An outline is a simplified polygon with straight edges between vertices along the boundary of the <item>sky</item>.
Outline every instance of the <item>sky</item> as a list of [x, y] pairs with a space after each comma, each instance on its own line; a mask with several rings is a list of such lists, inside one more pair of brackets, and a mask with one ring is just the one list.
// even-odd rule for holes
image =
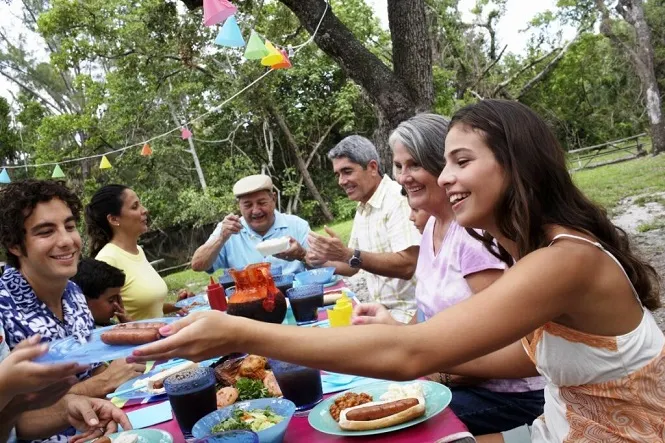
[[[518, 54], [525, 52], [529, 34], [520, 31], [526, 28], [529, 21], [537, 14], [549, 10], [554, 10], [556, 6], [556, 0], [508, 0], [506, 6], [506, 11], [499, 21], [496, 28], [498, 41], [497, 47], [501, 48], [505, 45], [508, 45], [507, 52], [512, 52]], [[364, 0], [373, 7], [375, 13], [379, 18], [383, 26], [387, 29], [388, 25], [387, 10], [387, 0]], [[474, 16], [469, 12], [474, 6], [477, 0], [460, 0], [459, 8], [465, 21], [470, 23]], [[574, 29], [563, 29], [563, 35], [564, 39], [570, 39], [574, 34]]]
[[[497, 24], [498, 45], [499, 49], [508, 44], [508, 52], [521, 53], [525, 50], [528, 35], [519, 31], [525, 29], [529, 20], [538, 13], [555, 8], [556, 0], [508, 0], [505, 14]], [[10, 6], [0, 1], [0, 27], [9, 31], [9, 35], [15, 34], [21, 31], [20, 22], [15, 16], [20, 13], [21, 1], [13, 0]], [[364, 0], [372, 6], [384, 27], [387, 28], [387, 0]], [[469, 11], [473, 6], [476, 0], [460, 0], [460, 9], [463, 13], [463, 19], [469, 22], [473, 19]], [[0, 75], [0, 94], [10, 100], [9, 88], [15, 88]], [[563, 29], [564, 38], [570, 38], [575, 34], [573, 29]]]

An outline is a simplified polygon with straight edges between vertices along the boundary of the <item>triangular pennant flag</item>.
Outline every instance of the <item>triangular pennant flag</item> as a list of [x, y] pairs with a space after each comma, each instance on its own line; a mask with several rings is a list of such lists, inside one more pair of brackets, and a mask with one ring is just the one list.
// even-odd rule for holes
[[52, 178], [65, 178], [65, 175], [58, 163], [56, 165], [52, 173]]
[[191, 132], [188, 128], [184, 127], [182, 128], [181, 129], [181, 138], [184, 140], [186, 140], [192, 137], [192, 133]]
[[234, 16], [229, 17], [221, 28], [214, 42], [215, 44], [230, 47], [241, 47], [245, 46], [245, 42], [242, 36], [240, 29]]
[[143, 147], [141, 152], [141, 156], [150, 156], [153, 152], [149, 144], [147, 143], [145, 143]]
[[260, 36], [253, 30], [248, 41], [244, 55], [245, 59], [260, 59], [266, 56], [270, 53], [266, 47]]
[[11, 180], [5, 167], [0, 173], [0, 183], [6, 184], [11, 183]]
[[105, 155], [104, 155], [101, 160], [99, 168], [102, 169], [107, 169], [112, 168], [112, 166], [111, 164]]
[[271, 66], [272, 69], [287, 69], [292, 67], [292, 65], [290, 61], [286, 51], [281, 49], [281, 53], [282, 59], [279, 63], [277, 63]]
[[212, 26], [222, 22], [237, 12], [237, 7], [227, 0], [203, 0], [204, 18], [204, 26]]
[[266, 56], [261, 59], [261, 64], [264, 66], [271, 66], [278, 63], [282, 61], [282, 56], [280, 52], [273, 45], [270, 41], [266, 40], [265, 45], [266, 49], [269, 51], [269, 55]]

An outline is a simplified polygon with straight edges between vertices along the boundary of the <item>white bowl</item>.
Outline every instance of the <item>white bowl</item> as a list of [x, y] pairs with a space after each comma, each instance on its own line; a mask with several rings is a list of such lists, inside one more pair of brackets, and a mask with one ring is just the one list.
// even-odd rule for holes
[[278, 238], [266, 240], [256, 245], [256, 250], [264, 256], [268, 256], [284, 252], [289, 249], [289, 237], [282, 237]]

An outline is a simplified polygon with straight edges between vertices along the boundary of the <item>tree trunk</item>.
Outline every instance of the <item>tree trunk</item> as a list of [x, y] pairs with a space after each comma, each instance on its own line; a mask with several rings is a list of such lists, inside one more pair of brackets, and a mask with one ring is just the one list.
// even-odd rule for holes
[[[347, 76], [363, 88], [369, 98], [375, 106], [380, 119], [384, 122], [388, 130], [377, 131], [374, 142], [384, 162], [384, 169], [391, 169], [392, 155], [387, 143], [387, 134], [400, 123], [414, 115], [417, 111], [430, 109], [433, 102], [432, 57], [425, 16], [425, 0], [389, 0], [390, 27], [392, 31], [394, 72], [360, 42], [353, 34], [335, 15], [331, 8], [329, 8], [314, 39], [319, 48], [336, 62]], [[279, 0], [297, 16], [302, 26], [313, 34], [326, 8], [326, 0]], [[191, 10], [202, 6], [202, 0], [181, 0]]]
[[424, 0], [388, 0], [388, 13], [392, 44], [394, 70], [396, 75], [406, 83], [416, 107], [417, 112], [427, 111], [431, 109], [434, 99], [432, 65], [432, 49], [427, 24]]
[[659, 87], [655, 73], [654, 60], [654, 53], [650, 30], [646, 21], [642, 0], [620, 0], [616, 7], [616, 11], [634, 28], [636, 34], [637, 48], [632, 47], [622, 40], [613, 32], [610, 14], [603, 0], [595, 0], [597, 7], [600, 11], [602, 20], [600, 30], [606, 36], [616, 45], [628, 53], [630, 59], [646, 93], [646, 111], [648, 116], [652, 141], [652, 153], [657, 154], [665, 151], [665, 122], [663, 115]]
[[275, 119], [286, 138], [288, 148], [290, 149], [296, 159], [296, 165], [302, 177], [304, 182], [313, 198], [319, 203], [323, 215], [327, 222], [331, 222], [334, 218], [324, 199], [322, 197], [313, 181], [301, 154], [297, 143], [293, 135], [280, 112], [274, 106], [268, 106], [268, 111]]

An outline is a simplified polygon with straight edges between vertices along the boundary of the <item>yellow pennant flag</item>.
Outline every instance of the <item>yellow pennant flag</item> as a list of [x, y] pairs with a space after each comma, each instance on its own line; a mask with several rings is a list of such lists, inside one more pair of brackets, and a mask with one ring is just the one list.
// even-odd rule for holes
[[108, 169], [112, 168], [112, 166], [111, 164], [105, 155], [104, 155], [101, 160], [99, 168], [102, 169]]

